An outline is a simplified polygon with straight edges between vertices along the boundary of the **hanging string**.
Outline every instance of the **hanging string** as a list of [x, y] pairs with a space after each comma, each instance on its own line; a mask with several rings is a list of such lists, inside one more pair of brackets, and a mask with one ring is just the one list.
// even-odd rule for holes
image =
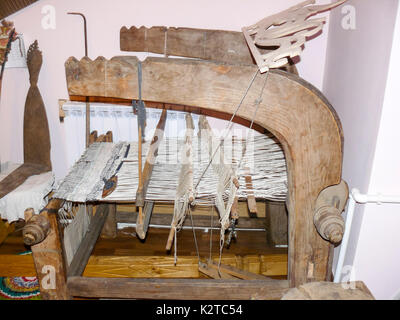
[[198, 260], [199, 264], [201, 262], [200, 257], [199, 248], [198, 246], [197, 239], [196, 235], [193, 221], [192, 212], [190, 206], [188, 208], [190, 216], [192, 228], [194, 239], [196, 249], [197, 257], [198, 255]]
[[[262, 101], [262, 96], [267, 83], [268, 78], [269, 74], [269, 69], [266, 73], [265, 79], [261, 90], [258, 98], [255, 103], [256, 103], [256, 108], [253, 115], [251, 123], [249, 127], [249, 129], [252, 129], [259, 107]], [[242, 161], [247, 150], [247, 146], [251, 131], [252, 130], [249, 130], [246, 137], [244, 150], [242, 152], [241, 158], [238, 165], [237, 170], [241, 167]]]
[[[262, 101], [262, 96], [265, 89], [269, 73], [269, 70], [266, 74], [265, 79], [258, 98], [255, 102], [256, 107], [254, 112], [253, 115], [251, 123], [249, 128], [252, 129], [259, 107]], [[224, 245], [224, 237], [222, 225], [223, 225], [222, 221], [222, 217], [221, 219], [221, 229], [220, 248], [219, 257], [218, 268], [218, 272], [220, 272], [220, 268], [222, 257], [222, 253]], [[247, 148], [247, 145], [251, 131], [252, 130], [249, 130], [247, 135], [244, 149], [242, 152], [241, 158], [239, 162], [237, 169], [238, 172], [240, 168]], [[229, 199], [235, 197], [235, 189], [230, 189], [234, 191], [233, 193], [231, 192], [228, 200], [228, 204], [230, 204], [232, 199]]]
[[219, 149], [222, 145], [229, 134], [231, 130], [233, 123], [232, 123], [244, 100], [253, 84], [255, 79], [258, 74], [259, 70], [257, 69], [248, 86], [241, 100], [233, 114], [227, 126], [227, 131], [223, 139], [222, 138], [211, 157], [211, 158], [206, 167], [199, 178], [195, 186], [194, 190], [196, 191], [199, 184], [208, 169], [213, 161], [214, 158]]
[[210, 248], [209, 257], [209, 261], [212, 261], [212, 243], [213, 227], [213, 222], [214, 210], [214, 206], [212, 206], [211, 217], [211, 221], [210, 226], [211, 230], [210, 231]]

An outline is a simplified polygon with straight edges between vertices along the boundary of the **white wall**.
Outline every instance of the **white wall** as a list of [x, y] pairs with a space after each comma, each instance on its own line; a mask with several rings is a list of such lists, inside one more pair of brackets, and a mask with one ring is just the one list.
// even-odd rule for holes
[[[27, 48], [36, 38], [43, 53], [44, 61], [38, 84], [45, 103], [49, 123], [52, 147], [52, 164], [57, 178], [61, 178], [67, 173], [65, 139], [64, 129], [58, 118], [58, 99], [67, 97], [64, 63], [70, 55], [80, 58], [84, 55], [83, 25], [80, 17], [67, 15], [67, 12], [76, 11], [84, 13], [88, 21], [88, 46], [89, 56], [93, 59], [100, 55], [109, 58], [116, 55], [130, 55], [119, 50], [119, 31], [122, 26], [150, 26], [157, 25], [219, 29], [240, 31], [242, 26], [250, 25], [271, 14], [278, 12], [298, 3], [298, 0], [253, 0], [249, 1], [237, 0], [205, 0], [201, 1], [189, 0], [149, 0], [145, 1], [131, 0], [70, 0], [66, 1], [42, 0], [7, 18], [15, 22], [17, 32], [24, 34]], [[22, 136], [23, 111], [28, 85], [28, 71], [19, 69], [7, 69], [4, 76], [0, 110], [0, 161], [23, 161]], [[305, 45], [305, 51], [302, 56], [298, 68], [302, 77], [318, 87], [322, 88], [328, 25], [323, 34]], [[42, 8], [48, 4], [56, 8], [56, 30], [43, 30], [41, 23], [43, 17]], [[318, 3], [329, 3], [329, 0], [322, 0]]]
[[[356, 30], [344, 30], [338, 22], [344, 17], [340, 12], [334, 12], [331, 17], [324, 84], [324, 92], [337, 111], [342, 123], [344, 132], [344, 152], [343, 177], [349, 184], [349, 188], [357, 188], [364, 193], [373, 193], [400, 194], [399, 182], [400, 174], [400, 153], [396, 151], [399, 135], [398, 131], [400, 78], [398, 72], [400, 64], [395, 57], [399, 57], [400, 23], [397, 0], [352, 0], [347, 3], [354, 6], [356, 14]], [[354, 218], [345, 265], [353, 266], [355, 279], [364, 281], [378, 300], [391, 298], [400, 287], [400, 277], [397, 272], [400, 268], [400, 238], [398, 230], [400, 226], [400, 208], [388, 205], [380, 206], [372, 205], [357, 205]], [[396, 34], [393, 38], [397, 16]]]
[[[370, 204], [365, 207], [356, 254], [353, 265], [356, 279], [364, 279], [377, 298], [384, 299], [389, 299], [395, 296], [400, 290], [400, 208], [400, 204], [386, 205], [377, 205]], [[400, 5], [397, 12], [397, 18], [388, 76], [376, 148], [368, 191], [371, 194], [400, 195], [400, 150], [398, 146], [400, 139], [399, 121], [400, 117], [400, 63], [399, 59], [400, 55]]]

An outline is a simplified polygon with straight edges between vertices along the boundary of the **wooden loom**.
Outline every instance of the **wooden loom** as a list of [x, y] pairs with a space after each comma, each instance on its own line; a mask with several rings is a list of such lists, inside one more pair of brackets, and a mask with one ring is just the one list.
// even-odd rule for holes
[[[50, 221], [51, 231], [47, 238], [32, 247], [36, 267], [40, 282], [44, 279], [43, 266], [54, 265], [56, 273], [56, 289], [41, 288], [45, 298], [67, 298], [71, 296], [179, 299], [218, 299], [222, 295], [230, 299], [279, 299], [289, 288], [309, 282], [330, 280], [331, 274], [332, 242], [336, 242], [338, 233], [340, 239], [340, 221], [330, 221], [329, 217], [340, 216], [347, 198], [345, 183], [341, 179], [343, 137], [340, 122], [333, 108], [322, 94], [313, 86], [294, 74], [278, 70], [271, 70], [267, 87], [263, 93], [256, 122], [257, 127], [271, 132], [282, 144], [287, 163], [288, 183], [287, 207], [289, 216], [289, 237], [288, 280], [256, 280], [138, 279], [112, 279], [86, 278], [81, 275], [99, 233], [111, 207], [104, 203], [98, 207], [95, 222], [80, 248], [76, 267], [66, 270], [56, 213], [62, 204], [62, 199], [52, 199], [43, 215]], [[235, 108], [257, 67], [251, 64], [162, 58], [147, 58], [141, 65], [143, 74], [142, 97], [148, 107], [167, 108], [222, 118], [226, 118], [235, 113]], [[93, 61], [86, 57], [79, 61], [71, 57], [65, 64], [69, 96], [99, 97], [128, 100], [138, 100], [138, 58], [127, 56], [107, 60], [101, 57]], [[249, 125], [255, 107], [253, 103], [263, 85], [263, 77], [257, 74], [251, 91], [233, 121]], [[137, 29], [128, 30], [124, 27], [121, 31], [121, 48], [127, 48], [126, 42], [135, 39]], [[178, 42], [177, 47], [187, 48], [190, 43]], [[224, 31], [217, 31], [216, 35], [224, 35]], [[195, 30], [201, 34], [205, 30]]]

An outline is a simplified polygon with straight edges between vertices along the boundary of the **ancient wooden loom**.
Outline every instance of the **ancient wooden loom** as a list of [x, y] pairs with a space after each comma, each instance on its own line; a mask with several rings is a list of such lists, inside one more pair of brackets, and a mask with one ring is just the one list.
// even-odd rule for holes
[[[148, 107], [184, 111], [189, 113], [228, 119], [273, 134], [282, 146], [287, 165], [287, 188], [286, 203], [289, 221], [288, 280], [277, 280], [265, 278], [256, 280], [228, 279], [148, 279], [90, 278], [81, 276], [105, 221], [115, 231], [115, 204], [128, 201], [94, 196], [88, 204], [96, 206], [96, 214], [87, 222], [88, 228], [68, 264], [63, 241], [64, 231], [60, 225], [58, 213], [68, 201], [76, 202], [57, 191], [41, 214], [43, 221], [38, 234], [25, 232], [31, 239], [34, 260], [44, 298], [66, 299], [72, 296], [97, 297], [176, 299], [240, 299], [278, 299], [290, 288], [307, 282], [331, 280], [331, 267], [333, 243], [339, 242], [343, 233], [343, 224], [340, 215], [347, 200], [347, 186], [341, 179], [343, 137], [340, 122], [334, 110], [321, 92], [295, 74], [279, 69], [268, 70], [268, 84], [259, 69], [265, 71], [271, 64], [264, 64], [266, 55], [257, 55], [258, 66], [254, 65], [242, 33], [210, 30], [156, 27], [149, 29], [121, 28], [121, 49], [127, 51], [145, 51], [198, 59], [148, 58], [142, 62], [134, 56], [115, 57], [109, 60], [100, 57], [93, 61], [86, 57], [79, 61], [71, 57], [65, 64], [68, 90], [70, 97], [96, 97], [129, 101], [142, 99]], [[136, 226], [138, 235], [145, 234], [146, 220], [151, 212], [151, 203], [143, 190], [150, 181], [152, 166], [146, 163], [143, 172], [144, 183], [137, 188], [135, 205], [140, 208]], [[120, 144], [119, 162], [111, 162], [98, 190], [101, 190], [124, 158], [129, 160], [128, 146]], [[48, 266], [53, 266], [56, 275], [54, 287], [43, 287], [42, 282], [48, 280]], [[307, 16], [327, 8], [322, 6], [308, 11]], [[164, 124], [167, 111], [163, 111], [159, 123], [160, 129]], [[308, 1], [290, 9], [289, 13], [313, 2]], [[92, 144], [101, 148], [114, 147], [119, 144]], [[247, 38], [253, 34], [254, 26], [243, 31]], [[83, 160], [90, 163], [89, 148]], [[290, 68], [280, 61], [273, 66]], [[111, 141], [110, 136], [103, 136], [100, 141]], [[152, 142], [160, 140], [160, 136], [155, 135]], [[86, 195], [80, 202], [87, 203]], [[231, 187], [235, 177], [230, 176]], [[188, 129], [191, 122], [188, 116]], [[152, 150], [151, 142], [147, 149]]]

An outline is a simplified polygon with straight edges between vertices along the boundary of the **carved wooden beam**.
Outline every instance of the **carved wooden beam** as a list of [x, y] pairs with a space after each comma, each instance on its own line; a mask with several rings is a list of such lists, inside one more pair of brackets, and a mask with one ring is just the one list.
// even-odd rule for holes
[[[301, 3], [277, 14], [265, 18], [251, 26], [242, 28], [243, 34], [254, 58], [262, 73], [267, 71], [271, 68], [278, 68], [284, 66], [289, 62], [289, 58], [293, 58], [299, 55], [304, 48], [304, 45], [307, 39], [317, 35], [322, 29], [325, 22], [325, 18], [314, 19], [306, 20], [310, 17], [319, 13], [329, 10], [342, 4], [348, 0], [340, 0], [330, 4], [322, 5], [309, 5], [315, 4], [316, 0], [308, 0]], [[265, 52], [265, 48], [270, 48], [277, 47], [276, 49]]]
[[121, 51], [142, 52], [149, 52], [168, 55], [212, 60], [234, 64], [254, 64], [253, 59], [247, 45], [242, 32], [188, 28], [162, 27], [155, 27], [147, 28], [143, 26], [139, 28], [133, 26], [129, 29], [122, 27], [120, 33], [120, 43]]
[[37, 41], [35, 41], [29, 48], [27, 55], [27, 62], [30, 78], [30, 88], [29, 88], [26, 100], [24, 114], [24, 130], [23, 134], [24, 148], [24, 163], [39, 164], [49, 169], [46, 171], [51, 171], [52, 167], [50, 153], [51, 147], [49, 129], [45, 106], [38, 87], [37, 84], [42, 63], [42, 54], [38, 47]]

